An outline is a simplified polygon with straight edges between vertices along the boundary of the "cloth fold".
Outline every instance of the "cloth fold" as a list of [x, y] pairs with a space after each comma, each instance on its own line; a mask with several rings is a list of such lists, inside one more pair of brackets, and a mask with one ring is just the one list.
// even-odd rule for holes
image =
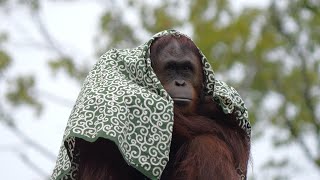
[[[155, 35], [147, 42], [133, 49], [112, 49], [105, 53], [95, 65], [86, 78], [77, 100], [69, 118], [56, 164], [51, 179], [77, 179], [79, 159], [79, 153], [76, 147], [76, 139], [80, 138], [90, 142], [93, 142], [99, 138], [104, 138], [113, 141], [118, 147], [127, 163], [151, 179], [159, 179], [169, 159], [169, 155], [173, 124], [173, 101], [163, 87], [154, 72], [151, 66], [150, 53], [150, 46], [155, 39], [166, 35], [187, 36], [175, 30], [165, 30]], [[248, 113], [243, 101], [235, 90], [221, 81], [216, 80], [212, 69], [205, 56], [199, 51], [202, 56], [203, 71], [205, 78], [205, 91], [206, 95], [212, 95], [213, 100], [219, 104], [225, 113], [235, 113], [239, 126], [250, 136], [250, 124], [248, 120]]]

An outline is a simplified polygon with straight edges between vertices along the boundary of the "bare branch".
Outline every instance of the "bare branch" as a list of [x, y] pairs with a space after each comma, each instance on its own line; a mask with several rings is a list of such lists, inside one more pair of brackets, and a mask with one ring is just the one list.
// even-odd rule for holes
[[37, 11], [32, 14], [34, 21], [36, 24], [39, 30], [42, 35], [46, 40], [49, 44], [53, 50], [54, 50], [61, 56], [66, 56], [64, 52], [59, 48], [58, 47], [52, 37], [48, 31], [41, 18], [38, 11]]
[[34, 148], [35, 149], [47, 158], [53, 161], [57, 160], [56, 159], [56, 155], [55, 155], [47, 149], [43, 147], [43, 146], [36, 142], [19, 129], [15, 126], [7, 126], [11, 131], [12, 132], [26, 144]]
[[292, 122], [286, 117], [284, 117], [286, 123], [290, 130], [292, 135], [296, 138], [298, 143], [303, 150], [303, 151], [306, 156], [311, 162], [315, 162], [315, 158], [313, 157], [311, 152], [310, 150], [302, 138], [296, 131], [293, 126]]
[[50, 92], [42, 90], [36, 90], [36, 94], [37, 93], [41, 96], [59, 105], [67, 107], [72, 107], [74, 103], [75, 102], [71, 100], [63, 97], [58, 96]]
[[36, 173], [43, 177], [47, 179], [50, 176], [45, 172], [40, 168], [40, 167], [30, 160], [30, 158], [25, 154], [21, 152], [19, 152], [19, 157], [21, 158], [22, 162], [26, 164], [26, 165]]
[[55, 161], [56, 159], [56, 155], [51, 152], [47, 149], [38, 143], [36, 142], [26, 134], [19, 129], [14, 123], [14, 121], [12, 117], [5, 113], [3, 109], [0, 104], [0, 118], [2, 119], [1, 122], [3, 122], [6, 127], [20, 139], [26, 144], [37, 150], [39, 152], [44, 156], [50, 160]]

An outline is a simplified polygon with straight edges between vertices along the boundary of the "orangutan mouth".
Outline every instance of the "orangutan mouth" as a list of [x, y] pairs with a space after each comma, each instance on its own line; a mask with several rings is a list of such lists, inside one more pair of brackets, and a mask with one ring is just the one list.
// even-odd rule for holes
[[175, 100], [174, 101], [175, 105], [181, 106], [185, 106], [189, 104], [192, 100], [187, 98], [181, 98], [176, 97], [171, 99]]

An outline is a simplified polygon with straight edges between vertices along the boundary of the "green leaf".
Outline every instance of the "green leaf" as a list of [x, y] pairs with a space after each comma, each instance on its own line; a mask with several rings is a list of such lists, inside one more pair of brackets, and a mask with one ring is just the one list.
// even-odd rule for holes
[[71, 58], [67, 57], [63, 57], [61, 58], [60, 58], [56, 60], [52, 60], [48, 62], [49, 65], [53, 72], [56, 73], [57, 71], [61, 69], [66, 71], [70, 76], [74, 76], [76, 71], [75, 66]]
[[0, 51], [0, 73], [1, 73], [10, 65], [11, 61], [11, 59], [7, 53], [1, 50]]
[[33, 76], [29, 76], [25, 75], [26, 76], [20, 76], [10, 81], [9, 91], [6, 93], [6, 97], [9, 102], [14, 106], [19, 106], [26, 105], [36, 109], [38, 115], [39, 114], [43, 111], [42, 110], [43, 106], [42, 105], [36, 97], [34, 86], [35, 85], [35, 81]]

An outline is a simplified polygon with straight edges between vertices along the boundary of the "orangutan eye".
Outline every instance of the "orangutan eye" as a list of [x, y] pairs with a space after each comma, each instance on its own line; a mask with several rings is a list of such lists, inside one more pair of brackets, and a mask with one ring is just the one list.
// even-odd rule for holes
[[189, 72], [193, 72], [194, 69], [192, 64], [188, 62], [182, 64], [182, 68], [180, 68], [184, 71]]
[[165, 66], [165, 70], [174, 71], [178, 70], [177, 69], [177, 64], [174, 62], [168, 62]]

